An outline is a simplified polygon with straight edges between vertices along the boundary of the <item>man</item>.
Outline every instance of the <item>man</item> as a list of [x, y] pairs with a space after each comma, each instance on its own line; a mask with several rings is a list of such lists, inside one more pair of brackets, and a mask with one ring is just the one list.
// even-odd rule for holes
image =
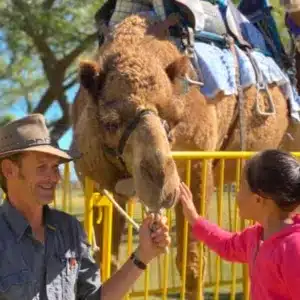
[[147, 14], [152, 16], [153, 20], [157, 21], [157, 25], [150, 27], [148, 33], [159, 36], [163, 36], [167, 35], [170, 29], [179, 22], [179, 18], [178, 9], [175, 4], [175, 0], [106, 0], [104, 3], [95, 14], [95, 21], [97, 29], [99, 46], [101, 46], [108, 34], [113, 31], [113, 28], [127, 17], [134, 14]]
[[[106, 0], [102, 6], [99, 9], [95, 15], [95, 19], [99, 35], [99, 46], [103, 43], [105, 34], [109, 32], [108, 28], [116, 25], [130, 15], [143, 12], [148, 12], [152, 11], [155, 15], [157, 20], [161, 23], [158, 29], [154, 31], [164, 32], [179, 22], [180, 17], [178, 14], [180, 10], [181, 17], [187, 18], [190, 14], [190, 12], [186, 14], [181, 14], [186, 7], [191, 7], [192, 0], [112, 0]], [[286, 14], [286, 24], [289, 29], [293, 31], [293, 35], [299, 35], [300, 29], [300, 0], [280, 0], [280, 4], [284, 7]], [[245, 0], [240, 2], [239, 7], [243, 6], [247, 6], [246, 12], [255, 11], [255, 2], [259, 3], [268, 2], [268, 0], [263, 0], [253, 1]], [[175, 15], [170, 18], [170, 14]], [[260, 4], [259, 7], [264, 7]], [[217, 3], [222, 3], [222, 1]]]
[[104, 23], [108, 26], [112, 26], [115, 25], [123, 20], [127, 17], [132, 14], [138, 14], [142, 12], [148, 12], [152, 11], [156, 14], [157, 18], [163, 21], [166, 17], [164, 4], [163, 0], [106, 0], [100, 8], [95, 15], [96, 24], [100, 24]]
[[157, 219], [157, 232], [151, 233], [149, 229], [154, 217], [147, 217], [141, 226], [139, 235], [140, 239], [139, 245], [131, 257], [111, 278], [101, 285], [99, 270], [90, 253], [90, 246], [86, 241], [86, 236], [77, 219], [65, 213], [52, 209], [48, 205], [54, 197], [55, 189], [60, 178], [58, 165], [75, 159], [71, 154], [52, 145], [49, 136], [43, 116], [39, 114], [34, 114], [9, 123], [0, 129], [0, 183], [7, 196], [0, 209], [0, 299], [14, 300], [29, 299], [58, 299], [62, 300], [79, 299], [121, 300], [152, 259], [162, 253], [170, 243], [170, 239], [165, 219], [161, 218]]

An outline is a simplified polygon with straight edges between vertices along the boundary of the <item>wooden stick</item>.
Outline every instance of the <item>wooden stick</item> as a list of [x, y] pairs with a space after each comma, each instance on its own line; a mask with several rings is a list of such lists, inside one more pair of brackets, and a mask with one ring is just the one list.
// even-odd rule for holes
[[[103, 192], [107, 197], [113, 204], [120, 213], [124, 216], [126, 220], [132, 224], [137, 231], [139, 231], [140, 227], [126, 212], [113, 198], [106, 189], [103, 189]], [[149, 229], [153, 232], [154, 232], [156, 228], [155, 223], [154, 223], [152, 227], [152, 228]], [[168, 252], [169, 254], [169, 250], [167, 246], [165, 250], [167, 254]], [[146, 212], [150, 212], [149, 211], [146, 207]]]
[[126, 220], [130, 222], [138, 232], [140, 228], [140, 226], [123, 210], [123, 209], [113, 198], [105, 188], [103, 191], [104, 193], [107, 197], [113, 204], [119, 212], [120, 213], [126, 218]]

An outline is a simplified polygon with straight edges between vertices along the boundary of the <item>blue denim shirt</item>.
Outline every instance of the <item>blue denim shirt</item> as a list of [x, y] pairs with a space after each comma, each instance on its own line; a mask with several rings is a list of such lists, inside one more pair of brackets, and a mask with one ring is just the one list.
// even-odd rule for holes
[[76, 218], [65, 213], [52, 209], [47, 206], [44, 207], [45, 239], [44, 244], [35, 239], [30, 226], [23, 216], [6, 200], [0, 208], [0, 300], [39, 300], [58, 300], [87, 299], [89, 300], [100, 299], [101, 286], [99, 269], [91, 255], [90, 250], [90, 246], [86, 241], [86, 236], [80, 224]]

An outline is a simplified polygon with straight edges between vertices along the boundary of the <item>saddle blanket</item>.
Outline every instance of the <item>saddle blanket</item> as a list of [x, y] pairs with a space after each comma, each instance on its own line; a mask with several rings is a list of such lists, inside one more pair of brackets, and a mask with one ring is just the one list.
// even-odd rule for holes
[[[200, 79], [204, 84], [200, 89], [203, 94], [208, 98], [213, 98], [221, 91], [226, 95], [237, 95], [237, 88], [235, 80], [235, 67], [234, 58], [230, 50], [226, 48], [222, 49], [212, 44], [195, 41], [195, 46], [194, 61], [199, 68]], [[267, 84], [276, 83], [281, 89], [283, 93], [288, 100], [290, 105], [290, 113], [293, 121], [300, 122], [300, 97], [297, 92], [295, 87], [291, 83], [287, 76], [275, 62], [273, 58], [265, 55], [259, 51], [253, 51], [252, 55], [257, 63], [265, 83]], [[239, 61], [240, 83], [243, 88], [246, 88], [257, 83], [255, 71], [249, 58], [246, 53], [236, 46]]]

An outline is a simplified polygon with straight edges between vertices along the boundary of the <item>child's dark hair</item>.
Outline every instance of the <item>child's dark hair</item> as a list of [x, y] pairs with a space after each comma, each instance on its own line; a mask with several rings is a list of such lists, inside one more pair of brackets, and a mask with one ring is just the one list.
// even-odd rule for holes
[[280, 150], [271, 149], [260, 152], [247, 161], [245, 168], [245, 173], [247, 182], [252, 192], [266, 198], [270, 198], [275, 201], [279, 208], [285, 211], [293, 211], [300, 203], [300, 163], [290, 154]]

